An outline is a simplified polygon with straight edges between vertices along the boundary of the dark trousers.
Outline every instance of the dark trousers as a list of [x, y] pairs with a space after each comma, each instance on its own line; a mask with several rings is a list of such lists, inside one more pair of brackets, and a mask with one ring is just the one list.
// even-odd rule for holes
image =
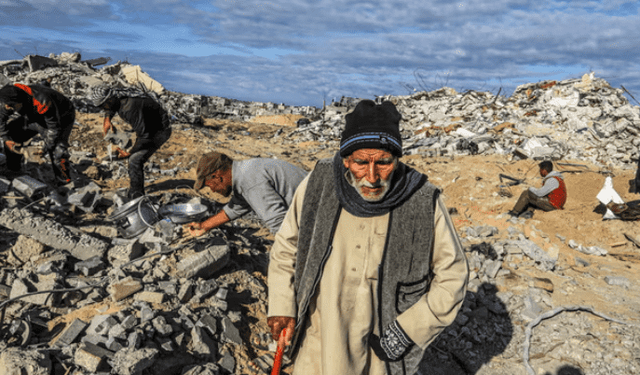
[[149, 142], [144, 142], [144, 146], [129, 157], [129, 169], [130, 187], [128, 193], [128, 198], [133, 199], [145, 195], [144, 184], [144, 164], [170, 137], [172, 132], [170, 126], [168, 129], [158, 132]]
[[521, 194], [512, 211], [518, 214], [523, 212], [530, 206], [540, 209], [544, 211], [551, 211], [556, 209], [549, 201], [547, 196], [543, 197], [539, 197], [532, 192], [528, 189]]
[[[64, 128], [54, 140], [47, 136], [47, 130], [35, 123], [29, 124], [24, 117], [20, 117], [13, 120], [6, 124], [6, 129], [8, 134], [8, 138], [17, 143], [25, 143], [37, 135], [40, 134], [45, 141], [45, 146], [48, 150], [48, 154], [50, 158], [54, 175], [57, 179], [66, 180], [70, 179], [69, 168], [69, 145], [68, 141], [72, 130], [75, 119], [75, 111], [63, 117], [63, 121], [66, 126]], [[7, 161], [7, 168], [12, 171], [20, 171], [23, 159], [23, 155], [5, 149]]]

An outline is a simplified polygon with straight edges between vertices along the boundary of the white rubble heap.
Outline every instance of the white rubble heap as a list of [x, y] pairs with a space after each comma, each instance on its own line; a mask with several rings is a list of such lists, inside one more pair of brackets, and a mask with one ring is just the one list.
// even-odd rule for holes
[[[589, 73], [580, 78], [561, 81], [544, 81], [519, 85], [510, 97], [471, 90], [461, 93], [447, 86], [430, 92], [420, 92], [406, 96], [379, 96], [376, 101], [389, 100], [395, 103], [403, 116], [401, 124], [405, 154], [423, 154], [430, 156], [481, 154], [512, 154], [520, 158], [586, 160], [598, 166], [632, 168], [639, 155], [640, 133], [640, 108], [630, 104], [623, 94], [625, 90], [612, 87], [604, 80]], [[306, 117], [309, 121], [283, 138], [285, 142], [297, 142], [301, 139], [337, 142], [344, 124], [344, 114], [352, 109], [359, 99], [345, 97], [323, 108], [254, 102], [246, 102], [214, 96], [194, 95], [172, 92], [163, 88], [155, 90], [175, 122], [202, 124], [203, 118], [226, 118], [249, 122], [253, 117], [263, 115], [295, 114]], [[11, 83], [33, 84], [49, 81], [52, 86], [72, 99], [80, 112], [96, 112], [97, 108], [87, 99], [87, 92], [91, 86], [104, 83], [126, 87], [142, 84], [157, 87], [161, 85], [127, 62], [119, 62], [96, 70], [91, 60], [82, 61], [78, 52], [45, 57], [29, 55], [22, 60], [0, 62], [0, 85]], [[132, 67], [136, 77], [146, 75], [147, 79], [130, 79]]]
[[218, 97], [178, 93], [166, 90], [157, 82], [141, 71], [139, 66], [134, 66], [126, 62], [119, 62], [98, 69], [94, 67], [106, 63], [110, 58], [105, 58], [82, 61], [80, 53], [70, 53], [64, 52], [59, 55], [51, 54], [47, 57], [30, 55], [21, 60], [0, 61], [0, 87], [10, 83], [37, 84], [48, 81], [51, 87], [61, 92], [71, 99], [79, 112], [97, 112], [98, 110], [88, 98], [89, 88], [95, 85], [105, 84], [121, 87], [130, 87], [144, 85], [145, 89], [156, 92], [165, 108], [169, 113], [173, 122], [196, 124], [202, 124], [203, 118], [231, 118], [244, 121], [256, 115], [280, 113], [299, 114], [312, 117], [318, 109], [311, 107], [294, 107], [269, 103], [246, 102]]
[[[568, 159], [589, 161], [598, 166], [631, 168], [638, 157], [640, 122], [640, 108], [629, 104], [628, 100], [623, 96], [624, 90], [611, 87], [607, 82], [591, 73], [577, 79], [531, 83], [519, 86], [511, 97], [496, 96], [489, 92], [468, 91], [462, 94], [448, 87], [429, 92], [421, 92], [407, 96], [393, 96], [377, 97], [378, 101], [389, 100], [395, 103], [403, 116], [401, 124], [405, 154], [422, 154], [430, 156], [481, 154], [513, 154], [519, 157], [530, 157], [536, 159]], [[340, 131], [344, 126], [343, 113], [351, 109], [344, 110], [338, 102], [338, 107], [328, 107], [324, 117], [292, 132], [296, 137], [283, 137], [297, 143], [301, 137], [327, 142], [339, 141]]]

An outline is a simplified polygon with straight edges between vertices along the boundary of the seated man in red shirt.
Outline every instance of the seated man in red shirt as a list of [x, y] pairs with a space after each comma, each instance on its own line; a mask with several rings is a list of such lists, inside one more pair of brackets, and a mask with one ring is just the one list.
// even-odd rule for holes
[[518, 216], [522, 215], [522, 217], [529, 218], [533, 216], [533, 211], [524, 212], [529, 206], [540, 209], [544, 211], [550, 211], [558, 209], [563, 209], [567, 196], [566, 187], [561, 173], [553, 171], [553, 165], [551, 161], [544, 161], [539, 164], [540, 174], [543, 178], [543, 185], [540, 189], [531, 187], [523, 192], [520, 196], [516, 204], [509, 214], [513, 216]]

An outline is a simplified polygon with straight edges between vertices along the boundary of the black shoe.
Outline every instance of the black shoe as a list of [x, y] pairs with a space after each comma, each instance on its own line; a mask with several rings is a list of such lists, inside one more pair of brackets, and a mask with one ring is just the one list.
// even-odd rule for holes
[[519, 215], [518, 213], [512, 210], [511, 210], [506, 213], [512, 217], [518, 217]]

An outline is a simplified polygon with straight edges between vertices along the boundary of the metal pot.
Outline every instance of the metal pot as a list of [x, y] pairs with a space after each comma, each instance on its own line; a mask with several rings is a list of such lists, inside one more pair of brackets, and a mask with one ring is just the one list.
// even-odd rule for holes
[[149, 227], [151, 227], [161, 219], [155, 208], [145, 196], [134, 199], [120, 207], [111, 214], [108, 220], [114, 222], [120, 235], [125, 238], [132, 238], [139, 235]]

